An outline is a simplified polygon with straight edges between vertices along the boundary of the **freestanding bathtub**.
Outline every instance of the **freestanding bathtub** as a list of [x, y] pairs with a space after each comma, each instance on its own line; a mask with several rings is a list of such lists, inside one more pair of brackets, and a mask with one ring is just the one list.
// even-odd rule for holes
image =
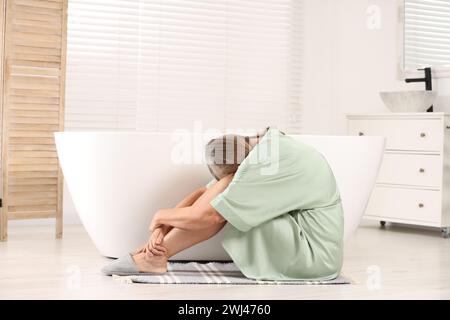
[[[192, 142], [192, 155], [180, 150], [180, 141], [175, 139], [173, 134], [165, 133], [60, 132], [55, 134], [57, 150], [64, 176], [77, 211], [86, 230], [101, 254], [108, 257], [118, 257], [124, 255], [145, 242], [148, 237], [148, 226], [154, 213], [160, 208], [173, 207], [178, 201], [197, 187], [204, 185], [211, 179], [208, 169], [200, 160], [203, 146], [208, 140], [202, 135], [192, 134], [183, 143]], [[294, 138], [314, 147], [326, 157], [334, 173], [340, 190], [345, 216], [345, 242], [354, 233], [364, 212], [376, 179], [384, 149], [384, 137], [318, 136], [298, 135]], [[221, 246], [222, 232], [218, 235], [177, 255], [172, 259], [183, 260], [229, 260], [230, 258]]]

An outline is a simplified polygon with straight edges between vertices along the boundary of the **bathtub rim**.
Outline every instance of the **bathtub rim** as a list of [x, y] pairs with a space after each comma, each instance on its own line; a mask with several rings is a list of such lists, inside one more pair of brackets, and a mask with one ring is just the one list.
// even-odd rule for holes
[[[61, 137], [65, 135], [151, 135], [171, 135], [176, 134], [175, 132], [161, 131], [118, 131], [120, 132], [112, 131], [55, 131], [54, 136]], [[374, 139], [383, 140], [387, 139], [383, 136], [367, 135], [362, 136], [346, 135], [342, 134], [338, 135], [326, 134], [303, 134], [299, 133], [291, 134], [287, 133], [288, 136], [314, 137], [319, 138], [329, 138], [346, 139], [355, 140], [353, 139], [367, 140]], [[200, 132], [188, 132], [189, 135], [212, 135], [206, 132], [198, 133]]]

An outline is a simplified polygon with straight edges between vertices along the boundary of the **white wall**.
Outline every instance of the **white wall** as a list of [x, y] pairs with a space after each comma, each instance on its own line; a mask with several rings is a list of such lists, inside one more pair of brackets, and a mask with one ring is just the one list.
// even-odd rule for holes
[[[305, 7], [304, 92], [302, 123], [305, 133], [316, 134], [346, 134], [345, 113], [387, 112], [378, 95], [378, 91], [423, 89], [423, 84], [407, 84], [399, 80], [397, 71], [399, 50], [398, 41], [398, 17], [397, 0], [305, 0]], [[450, 79], [443, 79], [435, 82], [434, 87], [441, 93], [436, 109], [450, 112]], [[65, 224], [78, 223], [79, 220], [67, 189], [64, 195], [64, 214]], [[380, 9], [380, 29], [366, 27], [372, 16], [366, 12], [369, 7]]]
[[[378, 95], [379, 91], [424, 89], [424, 84], [406, 84], [398, 78], [398, 60], [399, 50], [398, 13], [397, 0], [305, 0], [306, 4], [305, 67], [304, 82], [303, 127], [305, 132], [320, 134], [346, 134], [345, 113], [388, 112]], [[434, 83], [435, 88], [441, 93], [435, 110], [450, 111], [450, 79], [442, 79]], [[368, 7], [380, 9], [380, 29], [372, 29], [367, 26], [372, 16], [367, 13]]]

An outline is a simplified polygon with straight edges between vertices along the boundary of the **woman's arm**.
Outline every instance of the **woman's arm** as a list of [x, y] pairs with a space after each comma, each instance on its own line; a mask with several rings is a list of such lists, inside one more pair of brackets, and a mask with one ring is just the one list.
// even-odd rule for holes
[[[175, 208], [179, 208], [188, 207], [192, 205], [199, 197], [203, 195], [203, 193], [208, 189], [204, 187], [201, 187], [196, 190], [189, 195], [187, 196], [176, 205]], [[168, 225], [164, 225], [166, 226], [161, 226], [161, 235], [157, 237], [159, 241], [155, 241], [156, 243], [160, 242], [161, 238], [162, 237], [169, 232], [172, 228], [172, 226]], [[151, 232], [154, 230], [150, 230]]]
[[228, 175], [217, 182], [212, 186], [204, 191], [202, 195], [191, 205], [186, 207], [179, 207], [171, 209], [163, 209], [158, 211], [155, 215], [150, 226], [150, 230], [154, 230], [162, 225], [167, 225], [181, 229], [192, 230], [204, 229], [217, 224], [223, 223], [226, 220], [210, 205], [210, 201], [214, 199], [218, 195], [224, 191], [233, 178], [233, 175]]
[[[157, 255], [160, 255], [164, 253], [165, 248], [161, 246], [162, 241], [164, 237], [168, 232], [172, 230], [173, 227], [169, 225], [160, 225], [158, 228], [152, 229], [151, 226], [149, 227], [151, 235], [148, 242], [143, 246], [137, 249], [134, 253], [147, 252]], [[174, 208], [179, 208], [191, 206], [207, 189], [204, 187], [202, 187], [197, 189], [193, 192], [180, 201]]]
[[202, 187], [196, 190], [189, 195], [187, 196], [176, 205], [175, 208], [179, 208], [191, 206], [207, 189], [208, 188]]

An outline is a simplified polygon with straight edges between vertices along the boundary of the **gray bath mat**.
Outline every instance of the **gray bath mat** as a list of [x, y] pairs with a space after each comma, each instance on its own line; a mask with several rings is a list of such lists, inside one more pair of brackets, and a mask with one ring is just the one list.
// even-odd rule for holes
[[175, 263], [171, 262], [168, 266], [168, 273], [161, 275], [143, 275], [121, 276], [113, 276], [114, 280], [119, 282], [126, 283], [166, 284], [203, 284], [236, 285], [257, 285], [261, 284], [278, 285], [326, 285], [349, 284], [353, 282], [342, 275], [335, 279], [326, 281], [259, 281], [246, 278], [236, 266], [234, 263], [221, 263], [217, 262], [201, 263], [194, 262], [184, 263]]

